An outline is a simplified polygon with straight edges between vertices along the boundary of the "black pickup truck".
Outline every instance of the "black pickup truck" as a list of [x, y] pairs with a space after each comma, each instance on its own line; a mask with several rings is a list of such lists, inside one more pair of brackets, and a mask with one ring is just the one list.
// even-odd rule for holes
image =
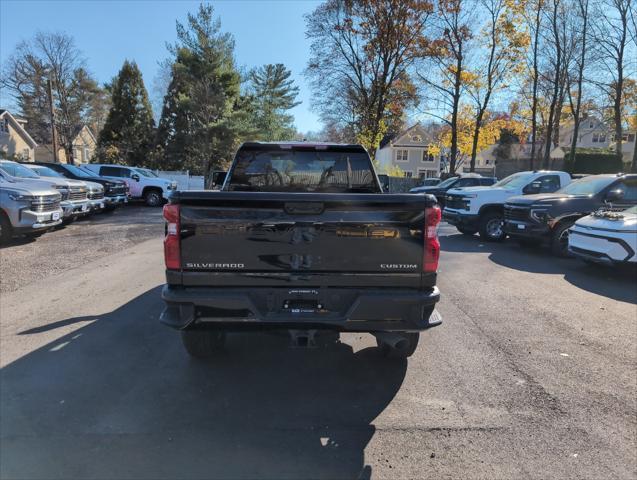
[[568, 256], [568, 236], [571, 228], [578, 219], [602, 208], [625, 209], [637, 204], [637, 174], [604, 174], [587, 176], [571, 183], [554, 193], [509, 197], [504, 207], [504, 231], [511, 237], [523, 244], [549, 243], [552, 253], [558, 256]]
[[196, 357], [207, 357], [223, 345], [227, 331], [271, 329], [288, 330], [295, 345], [312, 345], [315, 332], [322, 329], [344, 332], [367, 332], [374, 335], [383, 352], [392, 357], [408, 357], [415, 351], [421, 331], [438, 325], [443, 321], [434, 307], [439, 298], [436, 277], [440, 247], [437, 235], [441, 214], [434, 197], [403, 194], [383, 194], [369, 156], [363, 147], [355, 145], [250, 142], [239, 148], [221, 191], [175, 191], [164, 209], [166, 232], [164, 244], [167, 282], [161, 295], [167, 305], [160, 318], [164, 324], [180, 330], [186, 351]]

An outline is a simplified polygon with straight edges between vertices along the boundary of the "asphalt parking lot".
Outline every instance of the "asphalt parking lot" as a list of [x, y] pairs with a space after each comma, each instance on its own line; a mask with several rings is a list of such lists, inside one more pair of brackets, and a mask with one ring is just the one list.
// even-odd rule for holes
[[377, 353], [371, 336], [348, 335], [319, 349], [290, 350], [283, 336], [260, 334], [233, 334], [225, 352], [207, 364], [188, 359], [176, 334], [156, 321], [163, 306], [158, 294], [163, 280], [161, 211], [135, 206], [114, 214], [80, 222], [27, 244], [17, 242], [0, 250], [0, 478], [292, 478], [385, 479], [460, 478], [635, 478], [637, 474], [637, 279], [634, 271], [621, 272], [551, 257], [541, 249], [521, 250], [515, 243], [483, 244], [478, 237], [466, 238], [445, 224], [441, 229], [442, 254], [439, 281], [443, 325], [426, 333], [411, 360], [389, 362]]

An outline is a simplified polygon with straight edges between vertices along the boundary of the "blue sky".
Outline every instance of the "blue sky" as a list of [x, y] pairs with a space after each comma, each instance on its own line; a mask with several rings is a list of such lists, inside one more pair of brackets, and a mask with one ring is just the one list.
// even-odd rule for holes
[[[153, 95], [153, 82], [158, 70], [157, 62], [167, 57], [165, 43], [175, 41], [175, 20], [185, 21], [187, 12], [197, 10], [199, 1], [181, 0], [82, 0], [69, 1], [53, 0], [0, 0], [0, 61], [4, 62], [19, 41], [29, 38], [38, 31], [64, 31], [72, 35], [87, 58], [89, 69], [100, 82], [108, 81], [116, 74], [125, 59], [135, 60], [141, 68], [149, 94]], [[211, 2], [222, 23], [222, 29], [233, 34], [236, 42], [236, 64], [249, 68], [268, 63], [284, 63], [290, 70], [301, 89], [300, 98], [303, 103], [293, 110], [296, 126], [301, 132], [320, 129], [318, 118], [310, 110], [311, 92], [302, 75], [309, 53], [309, 43], [305, 36], [304, 14], [312, 11], [319, 2], [312, 0], [227, 0]], [[0, 103], [4, 106], [9, 102], [3, 93]]]

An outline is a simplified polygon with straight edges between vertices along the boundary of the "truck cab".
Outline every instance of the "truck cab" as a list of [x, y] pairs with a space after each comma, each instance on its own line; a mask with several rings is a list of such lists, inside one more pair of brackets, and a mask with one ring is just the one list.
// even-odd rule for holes
[[463, 234], [472, 235], [478, 232], [482, 238], [488, 241], [502, 241], [506, 235], [503, 227], [504, 221], [504, 205], [511, 196], [554, 192], [572, 182], [569, 173], [558, 171], [526, 171], [513, 174], [496, 183], [489, 187], [478, 187], [454, 189], [447, 190], [446, 203], [442, 219], [455, 226]]
[[60, 204], [61, 194], [53, 188], [42, 183], [16, 179], [0, 170], [0, 242], [5, 243], [15, 235], [24, 235], [36, 237], [44, 233], [48, 230], [62, 223], [63, 212]]
[[157, 175], [152, 171], [145, 168], [120, 165], [96, 164], [83, 164], [82, 167], [100, 176], [118, 180], [122, 180], [127, 183], [130, 191], [130, 196], [134, 199], [143, 199], [148, 206], [155, 207], [161, 206], [164, 202], [168, 200], [170, 194], [177, 189], [177, 183], [168, 179], [162, 178]]

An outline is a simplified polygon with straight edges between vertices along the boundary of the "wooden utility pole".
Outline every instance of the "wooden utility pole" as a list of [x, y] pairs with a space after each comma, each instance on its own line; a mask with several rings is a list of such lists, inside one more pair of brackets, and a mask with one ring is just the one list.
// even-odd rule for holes
[[53, 101], [52, 88], [52, 83], [50, 77], [47, 81], [48, 92], [49, 100], [49, 105], [51, 126], [53, 155], [54, 163], [59, 163], [58, 155], [58, 151], [57, 138], [55, 124], [55, 118]]

